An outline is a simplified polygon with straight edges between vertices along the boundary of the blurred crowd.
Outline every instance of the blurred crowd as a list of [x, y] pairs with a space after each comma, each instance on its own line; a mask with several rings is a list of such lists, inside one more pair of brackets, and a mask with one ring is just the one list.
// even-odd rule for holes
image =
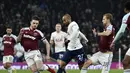
[[[0, 0], [0, 37], [2, 37], [5, 33], [6, 26], [10, 25], [11, 26], [13, 27], [13, 34], [18, 35], [19, 31], [22, 27], [28, 27], [30, 24], [30, 18], [34, 15], [38, 15], [41, 19], [40, 24], [38, 28], [39, 29], [43, 32], [48, 40], [48, 42], [50, 38], [50, 34], [54, 31], [55, 31], [55, 24], [58, 23], [62, 23], [62, 17], [65, 13], [69, 13], [72, 17], [72, 19], [78, 23], [80, 27], [81, 33], [82, 31], [89, 40], [88, 45], [84, 45], [84, 47], [86, 54], [92, 54], [96, 52], [98, 47], [98, 43], [99, 39], [94, 37], [92, 31], [93, 28], [96, 28], [98, 32], [99, 31], [103, 31], [102, 18], [103, 14], [108, 12], [113, 14], [114, 18], [113, 22], [112, 22], [117, 32], [120, 26], [122, 18], [124, 14], [123, 9], [123, 7], [124, 3], [128, 0]], [[118, 59], [118, 49], [121, 48], [122, 54], [122, 58], [129, 47], [130, 45], [130, 40], [129, 42], [130, 36], [128, 30], [124, 35], [124, 37], [116, 44], [114, 52], [114, 57], [113, 61], [117, 61]], [[40, 49], [41, 48], [45, 47], [43, 45], [39, 45]], [[45, 53], [45, 49], [41, 49], [42, 52]], [[66, 31], [66, 27], [65, 29], [63, 25], [63, 31]], [[1, 61], [3, 59], [1, 58], [0, 58]], [[1, 50], [1, 54], [2, 56], [2, 52]], [[41, 42], [40, 44], [42, 44]]]

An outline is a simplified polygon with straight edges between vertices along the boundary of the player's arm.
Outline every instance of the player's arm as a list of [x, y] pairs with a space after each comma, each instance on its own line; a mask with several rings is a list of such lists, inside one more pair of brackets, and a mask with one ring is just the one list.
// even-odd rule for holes
[[79, 32], [79, 34], [81, 37], [82, 38], [87, 42], [88, 42], [88, 40], [82, 32]]
[[98, 36], [109, 36], [112, 32], [113, 27], [114, 26], [110, 25], [106, 28], [106, 30], [102, 32], [98, 32], [97, 35]]
[[107, 30], [102, 32], [97, 33], [98, 36], [108, 36], [113, 32], [111, 30]]
[[123, 23], [121, 26], [114, 39], [113, 42], [114, 43], [121, 38], [124, 33], [127, 26], [128, 25]]
[[67, 39], [70, 40], [72, 39], [79, 34], [79, 27], [77, 25], [73, 25], [72, 27], [72, 31], [73, 31], [71, 35], [70, 33], [70, 37]]
[[1, 38], [0, 43], [0, 50], [4, 51], [2, 50], [4, 50], [3, 38]]
[[53, 32], [51, 35], [50, 42], [51, 52], [54, 53], [54, 47], [53, 49], [54, 45], [53, 47], [54, 43], [54, 41]]
[[54, 43], [53, 32], [51, 35], [50, 41], [50, 45], [53, 45]]
[[23, 33], [23, 29], [21, 29], [19, 34], [17, 38], [17, 42], [18, 44], [21, 40]]
[[46, 46], [47, 54], [48, 58], [50, 55], [50, 45], [48, 41], [46, 40], [48, 39], [44, 39], [43, 42]]

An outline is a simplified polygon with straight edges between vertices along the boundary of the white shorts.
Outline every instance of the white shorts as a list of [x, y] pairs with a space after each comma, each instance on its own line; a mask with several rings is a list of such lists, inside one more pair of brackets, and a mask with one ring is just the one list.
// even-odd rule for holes
[[130, 48], [129, 48], [126, 53], [126, 55], [130, 56]]
[[42, 61], [42, 57], [40, 51], [38, 50], [34, 50], [32, 51], [26, 52], [24, 53], [24, 57], [26, 61], [26, 62], [29, 67], [36, 63], [38, 61]]
[[93, 55], [90, 59], [91, 61], [92, 59], [92, 64], [100, 64], [104, 66], [105, 64], [106, 66], [106, 67], [110, 69], [111, 61], [112, 63], [113, 53], [111, 52], [103, 53], [99, 51], [100, 52], [98, 52], [94, 54]]
[[13, 63], [14, 57], [11, 55], [7, 55], [9, 56], [3, 56], [3, 64], [8, 63]]

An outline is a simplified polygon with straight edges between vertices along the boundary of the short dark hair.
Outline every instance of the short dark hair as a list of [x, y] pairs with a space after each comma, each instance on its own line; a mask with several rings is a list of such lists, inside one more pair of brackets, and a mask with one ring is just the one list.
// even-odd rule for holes
[[125, 8], [130, 11], [130, 1], [129, 1], [125, 3]]
[[36, 15], [34, 15], [31, 20], [36, 20], [40, 21], [40, 18]]
[[7, 26], [6, 29], [12, 29], [12, 27], [11, 26]]
[[113, 15], [111, 13], [107, 13], [102, 16], [106, 16], [107, 19], [110, 19], [110, 22], [114, 21], [113, 20]]

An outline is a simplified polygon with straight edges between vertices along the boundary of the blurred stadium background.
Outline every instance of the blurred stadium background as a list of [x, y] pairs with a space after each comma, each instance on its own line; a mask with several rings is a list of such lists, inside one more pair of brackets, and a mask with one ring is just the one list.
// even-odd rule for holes
[[[55, 24], [58, 23], [62, 23], [61, 19], [62, 17], [65, 13], [69, 13], [72, 17], [72, 19], [78, 23], [80, 27], [80, 29], [85, 35], [89, 40], [89, 41], [88, 45], [84, 45], [84, 50], [85, 48], [86, 55], [89, 54], [91, 55], [97, 51], [98, 45], [98, 38], [96, 39], [94, 38], [91, 30], [93, 29], [91, 28], [97, 28], [99, 32], [100, 31], [103, 31], [102, 21], [102, 17], [104, 13], [108, 13], [109, 12], [113, 14], [114, 18], [113, 24], [117, 32], [120, 26], [121, 21], [124, 14], [123, 9], [123, 5], [127, 0], [0, 0], [0, 37], [1, 37], [5, 34], [6, 26], [10, 25], [11, 26], [13, 27], [13, 34], [18, 35], [20, 28], [29, 26], [31, 16], [36, 15], [40, 16], [41, 19], [40, 24], [38, 28], [39, 29], [43, 32], [48, 40], [50, 39], [50, 35], [55, 29]], [[114, 54], [113, 63], [118, 63], [119, 61], [119, 57], [120, 57], [122, 60], [125, 54], [125, 53], [130, 46], [130, 35], [125, 35], [129, 33], [127, 31], [124, 36], [121, 39], [116, 45], [114, 50]], [[39, 47], [42, 53], [46, 54], [43, 43], [39, 42], [40, 43]], [[23, 56], [14, 61], [17, 62], [15, 63], [20, 62], [21, 63], [25, 61], [23, 57]], [[0, 60], [2, 64], [2, 61], [3, 51], [0, 51]], [[119, 56], [119, 48], [121, 48], [121, 55]], [[66, 28], [63, 28], [63, 31], [66, 31]], [[115, 64], [113, 65], [117, 65], [116, 68], [119, 65]]]

